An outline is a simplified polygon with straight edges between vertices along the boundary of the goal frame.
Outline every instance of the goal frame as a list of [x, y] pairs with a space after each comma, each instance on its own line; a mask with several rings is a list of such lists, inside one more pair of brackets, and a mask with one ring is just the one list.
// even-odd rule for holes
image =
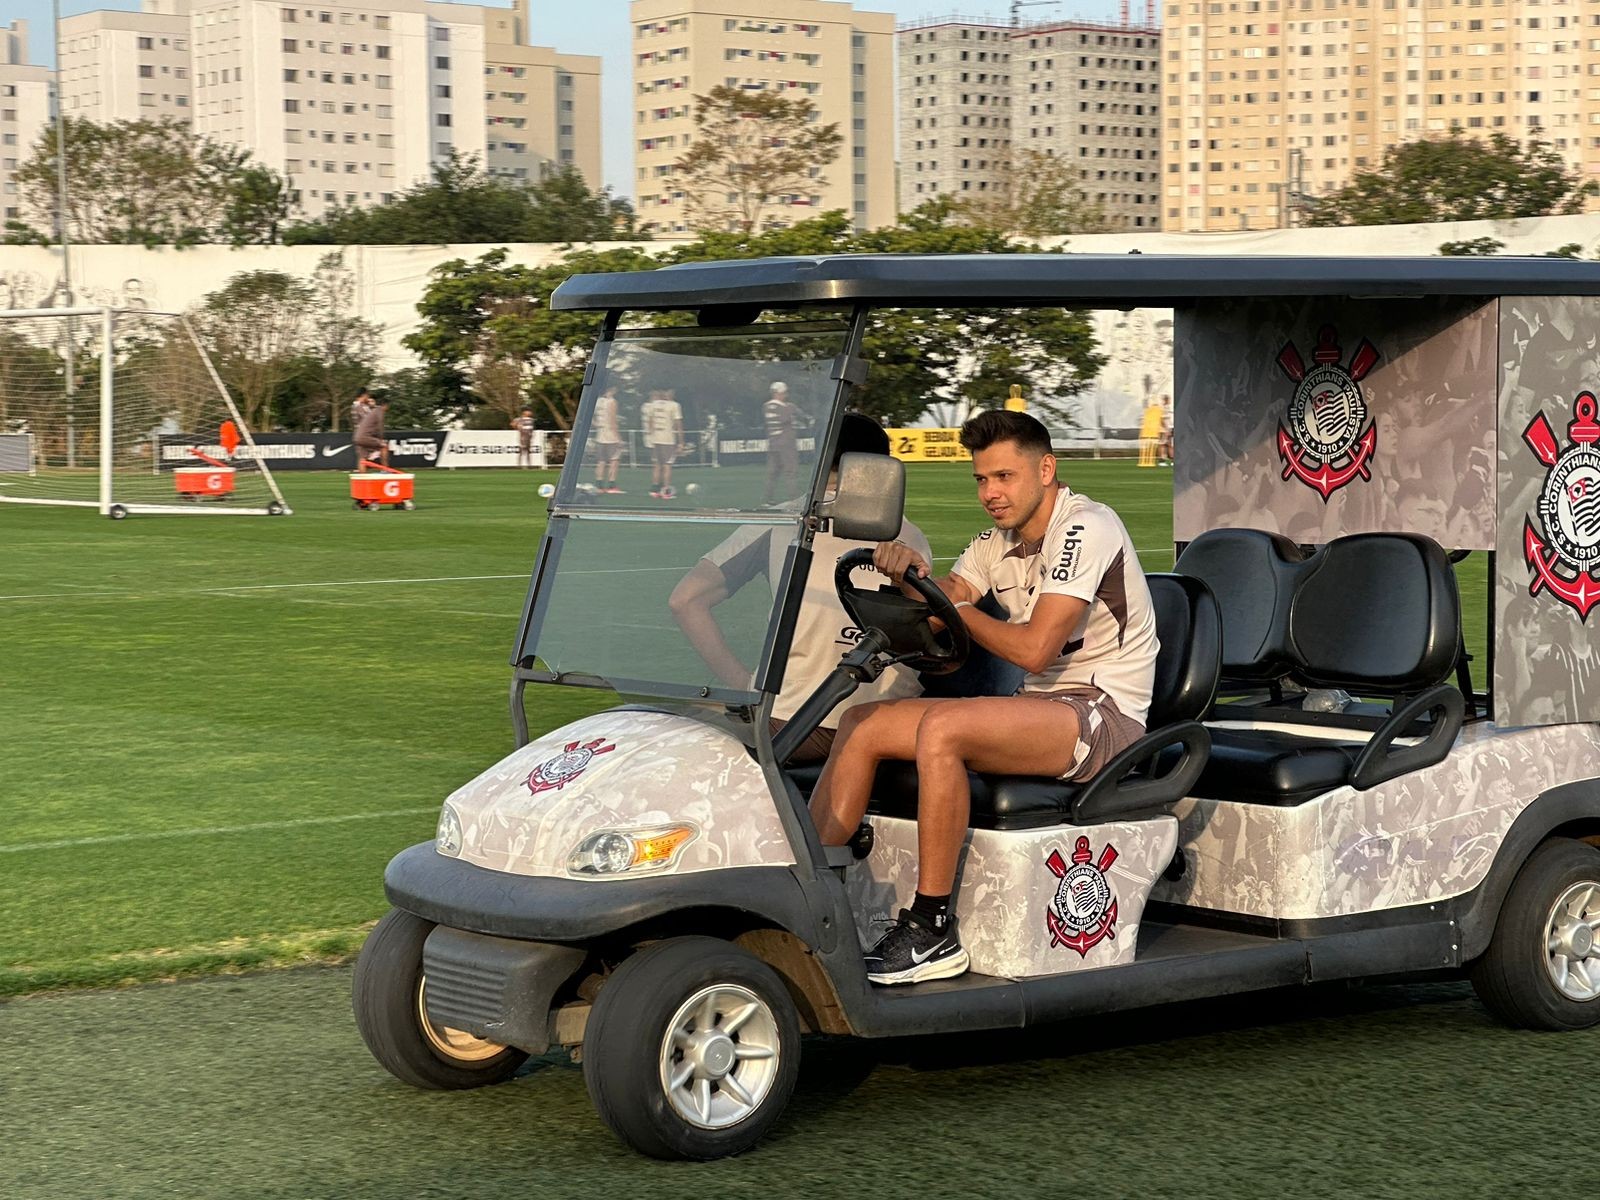
[[[117, 518], [136, 513], [274, 516], [292, 514], [271, 471], [259, 453], [251, 433], [186, 314], [156, 309], [121, 309], [107, 306], [99, 307], [0, 310], [0, 318], [61, 317], [98, 318], [101, 365], [99, 394], [98, 499], [89, 500], [7, 496], [0, 492], [0, 503], [96, 508], [101, 515]], [[273, 498], [266, 507], [182, 504], [119, 501], [115, 493], [115, 445], [106, 431], [114, 429], [116, 317], [121, 313], [172, 318], [193, 345], [219, 395]]]

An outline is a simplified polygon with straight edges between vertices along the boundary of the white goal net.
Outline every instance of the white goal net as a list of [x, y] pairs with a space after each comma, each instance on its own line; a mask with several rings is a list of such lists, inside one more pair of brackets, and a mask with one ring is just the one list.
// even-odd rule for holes
[[273, 476], [258, 456], [251, 434], [188, 320], [180, 315], [130, 309], [0, 310], [0, 503], [80, 505], [116, 518], [143, 512], [281, 515], [289, 510]]

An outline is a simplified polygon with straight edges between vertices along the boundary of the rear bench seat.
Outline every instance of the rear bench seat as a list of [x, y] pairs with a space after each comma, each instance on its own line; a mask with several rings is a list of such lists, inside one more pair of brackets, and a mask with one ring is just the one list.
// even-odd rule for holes
[[[1287, 704], [1242, 708], [1225, 704], [1210, 714], [1211, 756], [1192, 793], [1198, 797], [1293, 806], [1345, 784], [1361, 789], [1440, 761], [1453, 743], [1465, 714], [1461, 692], [1444, 684], [1456, 666], [1461, 643], [1460, 600], [1448, 559], [1436, 541], [1417, 535], [1380, 533], [1350, 535], [1308, 554], [1282, 536], [1256, 530], [1212, 530], [1191, 542], [1177, 561], [1176, 572], [1205, 580], [1218, 600], [1222, 618], [1222, 694], [1288, 683], [1305, 688], [1343, 689], [1353, 695], [1391, 698], [1392, 704], [1370, 739], [1318, 737], [1319, 725]], [[1259, 722], [1304, 724], [1304, 730], [1227, 728], [1216, 721], [1242, 717]], [[1415, 746], [1394, 746], [1395, 737], [1420, 737]]]

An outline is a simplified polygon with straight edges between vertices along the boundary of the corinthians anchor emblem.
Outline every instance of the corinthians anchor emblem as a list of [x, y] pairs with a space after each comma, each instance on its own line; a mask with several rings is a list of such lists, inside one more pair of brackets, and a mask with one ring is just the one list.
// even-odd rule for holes
[[1071, 867], [1064, 861], [1058, 849], [1052, 849], [1045, 863], [1060, 882], [1045, 916], [1053, 947], [1065, 946], [1085, 957], [1088, 950], [1105, 938], [1114, 938], [1117, 913], [1116, 897], [1105, 873], [1117, 859], [1118, 853], [1109, 842], [1105, 845], [1097, 862], [1091, 863], [1090, 839], [1080, 835], [1076, 840]]
[[[1548, 470], [1536, 507], [1543, 534], [1542, 538], [1531, 517], [1525, 517], [1524, 554], [1532, 576], [1529, 589], [1531, 597], [1545, 589], [1576, 611], [1583, 622], [1600, 599], [1600, 578], [1593, 569], [1600, 560], [1600, 451], [1595, 444], [1600, 438], [1596, 396], [1585, 390], [1575, 398], [1575, 419], [1567, 426], [1571, 446], [1561, 452], [1553, 429], [1541, 411], [1523, 432], [1523, 439]], [[1568, 577], [1562, 568], [1574, 572]]]
[[585, 743], [573, 742], [567, 744], [562, 752], [537, 765], [529, 775], [525, 782], [532, 795], [548, 789], [560, 789], [583, 772], [595, 756], [615, 750], [615, 744], [604, 744], [605, 738], [597, 738]]
[[1347, 368], [1341, 365], [1342, 354], [1333, 325], [1322, 326], [1313, 355], [1315, 365], [1307, 369], [1294, 343], [1286, 343], [1277, 356], [1280, 367], [1297, 386], [1287, 411], [1287, 425], [1278, 426], [1277, 445], [1284, 464], [1282, 478], [1286, 480], [1292, 475], [1321, 494], [1325, 503], [1333, 492], [1355, 479], [1371, 480], [1370, 461], [1376, 449], [1376, 432], [1359, 384], [1381, 357], [1371, 342], [1362, 339]]

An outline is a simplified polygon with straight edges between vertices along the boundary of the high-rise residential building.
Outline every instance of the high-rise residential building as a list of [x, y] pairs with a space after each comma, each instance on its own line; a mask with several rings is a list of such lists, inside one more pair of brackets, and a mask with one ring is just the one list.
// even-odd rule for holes
[[694, 98], [719, 85], [809, 99], [816, 106], [818, 122], [837, 125], [844, 140], [839, 156], [819, 172], [826, 183], [789, 196], [763, 219], [767, 226], [787, 225], [830, 209], [843, 209], [860, 229], [892, 224], [896, 216], [895, 187], [893, 14], [860, 11], [839, 0], [634, 0], [631, 7], [634, 95], [634, 153], [638, 215], [661, 236], [692, 233], [687, 198], [674, 165], [694, 139]]
[[534, 0], [520, 0], [519, 10], [484, 9], [487, 30], [485, 84], [487, 111], [487, 167], [491, 173], [508, 178], [533, 181], [553, 169], [576, 168], [593, 188], [601, 185], [600, 78], [600, 57], [561, 54], [550, 48], [528, 45]]
[[1174, 0], [1166, 8], [1163, 212], [1167, 229], [1186, 230], [1263, 229], [1292, 224], [1306, 205], [1347, 183], [1356, 172], [1381, 165], [1385, 150], [1406, 141], [1445, 136], [1455, 126], [1471, 137], [1499, 132], [1522, 142], [1536, 135], [1552, 144], [1585, 177], [1600, 177], [1600, 92], [1588, 86], [1600, 68], [1600, 43], [1587, 37], [1598, 19], [1575, 0], [1411, 1], [1401, 7], [1392, 0], [1239, 0], [1225, 4]]
[[1160, 228], [1160, 31], [1155, 26], [1072, 22], [1017, 27], [956, 18], [934, 18], [903, 24], [898, 31], [900, 134], [900, 206], [904, 211], [936, 196], [979, 197], [998, 186], [1029, 150], [1053, 155], [1071, 166], [1086, 197], [1103, 209], [1112, 229]]
[[24, 219], [15, 178], [16, 171], [27, 159], [54, 115], [54, 84], [49, 69], [28, 64], [28, 24], [18, 18], [7, 25], [0, 25], [0, 227], [6, 221]]
[[189, 121], [191, 112], [189, 0], [144, 0], [142, 12], [100, 10], [61, 18], [60, 61], [64, 116], [98, 122], [170, 117]]

